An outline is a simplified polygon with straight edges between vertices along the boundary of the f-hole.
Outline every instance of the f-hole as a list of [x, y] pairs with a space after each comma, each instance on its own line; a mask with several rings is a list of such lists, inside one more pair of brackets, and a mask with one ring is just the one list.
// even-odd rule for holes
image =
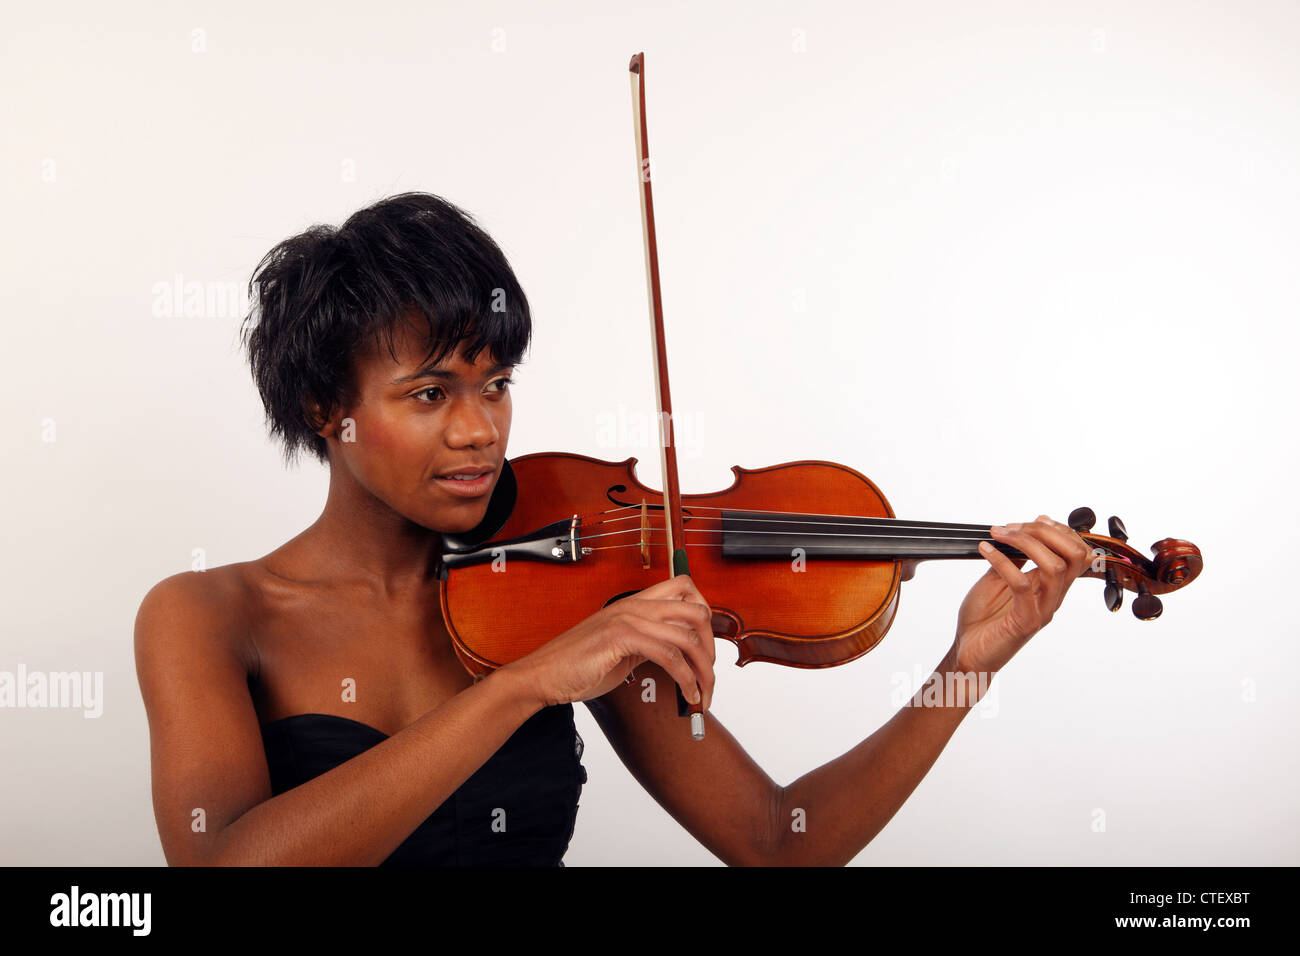
[[[632, 502], [622, 501], [615, 497], [615, 492], [622, 493], [628, 490], [626, 485], [616, 484], [607, 489], [607, 498], [614, 504], [621, 507], [641, 508], [640, 502]], [[693, 517], [688, 508], [682, 507], [683, 524], [687, 523]], [[646, 505], [648, 511], [664, 511], [664, 505]]]

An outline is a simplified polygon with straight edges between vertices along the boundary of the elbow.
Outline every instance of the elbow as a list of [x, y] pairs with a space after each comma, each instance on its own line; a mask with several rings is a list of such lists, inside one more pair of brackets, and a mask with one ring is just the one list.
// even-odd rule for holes
[[186, 834], [191, 838], [199, 837], [181, 846], [174, 841], [164, 841], [163, 852], [168, 867], [209, 867], [254, 865], [253, 861], [239, 858], [238, 847], [232, 848], [227, 846], [224, 831], [205, 834]]
[[734, 865], [789, 866], [846, 866], [857, 853], [848, 851], [841, 845], [831, 846], [825, 841], [832, 836], [830, 832], [822, 832], [815, 836], [808, 832], [808, 809], [798, 794], [785, 787], [774, 787], [770, 798], [766, 833], [754, 846], [748, 859], [739, 861]]
[[785, 865], [784, 855], [788, 846], [785, 839], [787, 833], [788, 815], [785, 807], [787, 793], [785, 788], [773, 784], [767, 799], [766, 813], [745, 853], [728, 863], [733, 866], [776, 866]]

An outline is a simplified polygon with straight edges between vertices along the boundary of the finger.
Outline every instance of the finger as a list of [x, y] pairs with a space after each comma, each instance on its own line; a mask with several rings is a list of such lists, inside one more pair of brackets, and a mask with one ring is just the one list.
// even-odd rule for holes
[[[988, 542], [980, 542], [979, 550], [989, 562], [992, 570], [1001, 578], [1016, 597], [1023, 596], [1031, 596], [1032, 586], [1026, 574], [1024, 574], [1013, 560]], [[1020, 559], [1020, 564], [1024, 564], [1024, 559]]]
[[[699, 704], [707, 709], [709, 701], [705, 686], [708, 682], [693, 669], [689, 653], [671, 640], [661, 639], [649, 633], [649, 629], [629, 628], [622, 638], [619, 650], [636, 652], [645, 658], [660, 665], [681, 690], [686, 700], [693, 705]], [[672, 625], [663, 625], [671, 631]]]
[[716, 657], [715, 650], [715, 640], [711, 632], [707, 630], [701, 630], [698, 625], [690, 626], [683, 624], [674, 624], [684, 638], [689, 648], [700, 653], [707, 664], [707, 670], [701, 673], [706, 673], [708, 678], [707, 685], [703, 687], [705, 694], [705, 704], [707, 709], [712, 696], [712, 690], [714, 683], [714, 669]]
[[1092, 547], [1086, 543], [1080, 534], [1068, 526], [1045, 515], [1040, 515], [1038, 521], [1043, 522], [1057, 532], [1057, 539], [1066, 549], [1056, 549], [1070, 564], [1072, 571], [1072, 577], [1079, 577], [1090, 564], [1093, 558]]
[[649, 619], [685, 623], [711, 631], [713, 614], [709, 606], [691, 601], [667, 599], [626, 598], [615, 605], [621, 609]]
[[[706, 655], [711, 668], [716, 661], [716, 650], [715, 637], [712, 627], [713, 613], [705, 606], [702, 620], [686, 628], [696, 634]], [[687, 625], [677, 625], [683, 627]]]
[[[625, 600], [627, 610], [647, 619], [684, 625], [712, 638], [715, 633], [715, 615], [709, 605], [685, 600], [636, 598]], [[716, 648], [712, 639], [704, 642], [711, 664], [716, 658]], [[724, 623], [730, 628], [730, 620], [723, 618]]]
[[681, 574], [659, 582], [654, 585], [639, 592], [638, 597], [651, 600], [675, 600], [708, 605], [708, 602], [700, 592], [688, 574]]
[[701, 630], [699, 624], [689, 627], [685, 625], [673, 625], [674, 635], [682, 642], [678, 647], [683, 647], [690, 660], [697, 677], [703, 697], [704, 709], [710, 709], [715, 683], [714, 660], [715, 660], [713, 635], [709, 630]]
[[681, 689], [688, 702], [695, 703], [694, 696], [700, 694], [699, 683], [692, 673], [688, 661], [683, 653], [674, 645], [654, 638], [633, 628], [629, 628], [620, 638], [618, 648], [620, 652], [636, 656], [659, 665]]
[[714, 624], [716, 615], [707, 604], [692, 605], [698, 609], [699, 621], [692, 629], [700, 636], [711, 666], [716, 662], [716, 650]]
[[[1018, 556], [1014, 556], [1006, 555], [999, 551], [996, 553], [1000, 554], [1010, 562], [1015, 569], [1022, 569], [1029, 559], [1026, 555], [1022, 554]], [[983, 542], [991, 546], [992, 542]], [[990, 568], [990, 573], [994, 569]], [[993, 526], [997, 528], [1002, 526]], [[996, 535], [992, 536], [996, 539]], [[983, 548], [980, 552], [983, 553]]]
[[683, 594], [694, 592], [699, 595], [689, 574], [679, 574], [659, 581], [639, 593], [657, 598], [674, 598], [680, 600]]
[[1052, 613], [1061, 603], [1072, 582], [1077, 579], [1083, 568], [1083, 546], [1081, 538], [1077, 544], [1071, 540], [1072, 530], [1058, 528], [1051, 518], [1043, 515], [1034, 522], [1022, 525], [1021, 530], [1034, 544], [1025, 547], [1037, 546], [1043, 549], [1044, 558], [1034, 552], [1033, 557], [1042, 574], [1045, 592], [1051, 603], [1048, 613]]
[[[683, 603], [689, 603], [699, 609], [700, 621], [696, 629], [702, 634], [714, 635], [720, 630], [725, 633], [733, 631], [733, 625], [730, 619], [722, 615], [715, 614], [708, 602], [695, 586], [689, 575], [680, 575], [688, 589]], [[713, 641], [706, 641], [711, 663], [716, 660], [716, 648]]]
[[[696, 616], [690, 625], [702, 634], [734, 633], [735, 625], [729, 617], [715, 614], [695, 585], [689, 574], [681, 574], [660, 582], [641, 592], [638, 600], [664, 603], [639, 607], [638, 611], [653, 619], [667, 619], [673, 621], [683, 621], [680, 613]], [[713, 641], [704, 641], [711, 664], [716, 661], [716, 647]], [[669, 610], [667, 605], [675, 605]]]
[[688, 691], [699, 691], [706, 710], [711, 703], [714, 683], [713, 663], [704, 645], [712, 643], [712, 635], [707, 642], [699, 632], [687, 627], [645, 619], [633, 619], [630, 624], [643, 635], [670, 646], [669, 657], [675, 655], [679, 663], [676, 670], [664, 667], [678, 682], [688, 700], [695, 703]]
[[1045, 534], [1045, 526], [1035, 523], [993, 527], [992, 532], [996, 539], [1011, 545], [1024, 553], [1033, 561], [1043, 575], [1053, 579], [1054, 587], [1069, 566], [1068, 562], [1041, 540], [1040, 535]]
[[689, 574], [676, 575], [672, 580], [678, 587], [673, 591], [679, 599], [704, 604], [708, 603], [700, 592]]

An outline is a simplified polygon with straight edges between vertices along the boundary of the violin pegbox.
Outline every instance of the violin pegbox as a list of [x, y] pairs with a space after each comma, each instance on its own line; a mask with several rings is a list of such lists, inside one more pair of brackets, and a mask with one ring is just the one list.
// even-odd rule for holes
[[1108, 518], [1108, 536], [1090, 534], [1097, 518], [1091, 508], [1081, 507], [1071, 512], [1067, 522], [1093, 549], [1095, 559], [1082, 576], [1105, 579], [1104, 600], [1109, 611], [1118, 611], [1122, 604], [1124, 589], [1138, 594], [1132, 605], [1133, 615], [1142, 620], [1153, 620], [1161, 615], [1164, 605], [1156, 595], [1176, 590], [1188, 584], [1199, 575], [1203, 567], [1202, 553], [1193, 543], [1182, 539], [1164, 538], [1150, 546], [1154, 558], [1148, 559], [1128, 544], [1128, 534], [1123, 521], [1115, 515]]

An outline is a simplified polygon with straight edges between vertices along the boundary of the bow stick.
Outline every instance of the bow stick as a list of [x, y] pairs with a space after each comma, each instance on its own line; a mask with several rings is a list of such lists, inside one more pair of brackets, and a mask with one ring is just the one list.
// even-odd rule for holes
[[[665, 525], [671, 577], [689, 572], [681, 510], [666, 351], [660, 293], [659, 272], [653, 210], [645, 109], [644, 64], [643, 53], [637, 53], [631, 58], [630, 70], [644, 243], [645, 249], [651, 332], [655, 363], [655, 384], [659, 413]], [[703, 740], [705, 733], [702, 702], [688, 706], [679, 686], [675, 685], [679, 717], [690, 715], [692, 739]]]

